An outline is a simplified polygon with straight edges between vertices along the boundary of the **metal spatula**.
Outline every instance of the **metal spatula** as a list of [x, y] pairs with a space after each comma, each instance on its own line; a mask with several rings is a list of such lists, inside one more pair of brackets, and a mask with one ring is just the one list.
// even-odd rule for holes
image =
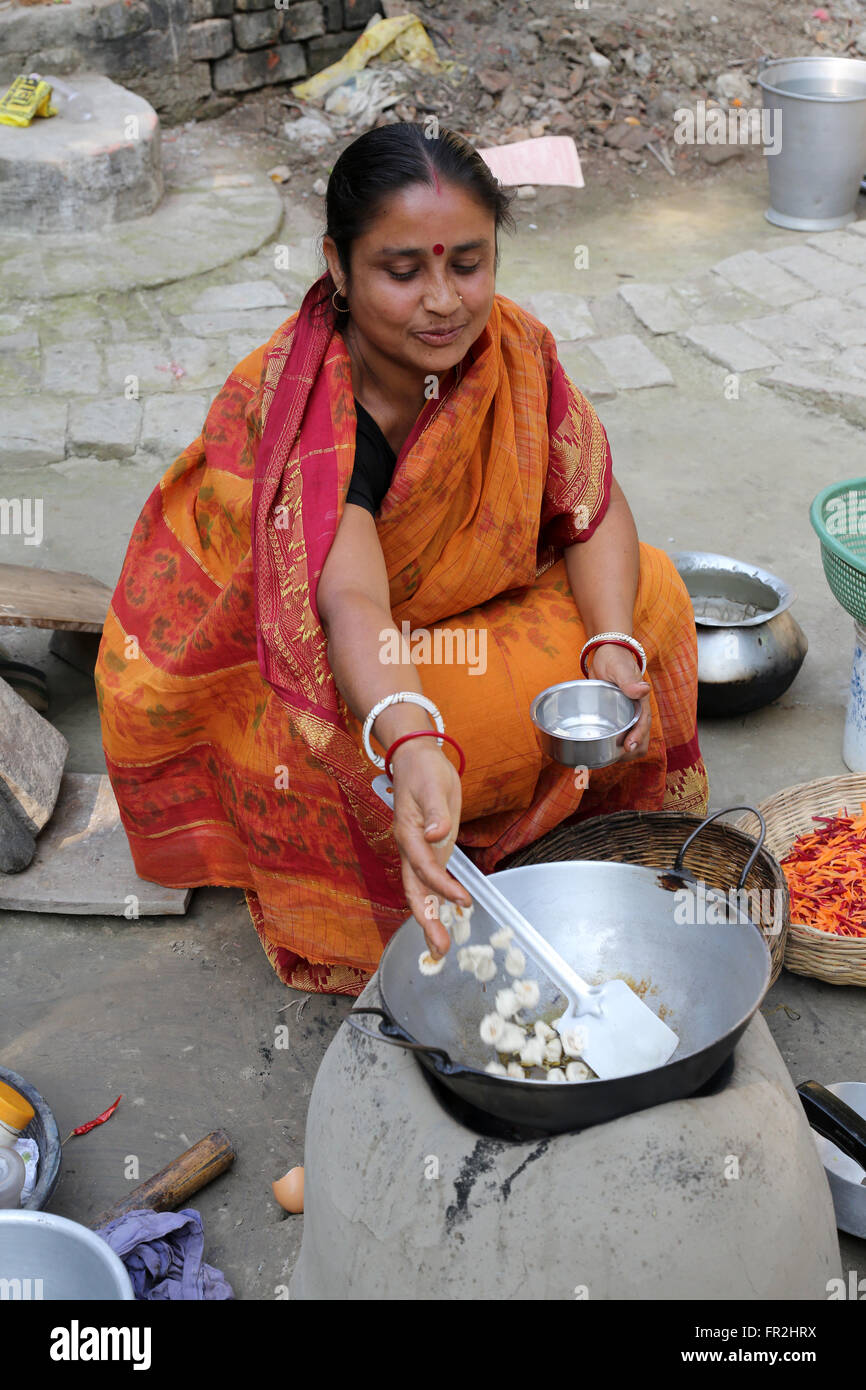
[[[461, 850], [455, 847], [446, 867], [497, 925], [509, 928], [534, 961], [565, 995], [568, 1005], [563, 1015], [551, 1023], [562, 1037], [579, 1028], [586, 1037], [581, 1056], [601, 1080], [640, 1073], [664, 1065], [676, 1050], [680, 1039], [622, 980], [612, 980], [594, 988], [578, 975], [502, 893], [486, 877]], [[373, 788], [384, 802], [393, 807], [393, 794], [389, 778], [380, 776], [373, 780]]]

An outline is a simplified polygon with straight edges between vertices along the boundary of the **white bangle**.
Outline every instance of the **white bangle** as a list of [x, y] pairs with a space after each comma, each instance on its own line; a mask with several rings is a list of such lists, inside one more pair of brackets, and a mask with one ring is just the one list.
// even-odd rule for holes
[[[439, 734], [444, 733], [444, 721], [437, 707], [429, 698], [415, 691], [403, 691], [388, 695], [375, 704], [366, 717], [363, 728], [363, 742], [366, 753], [375, 766], [380, 769], [385, 768], [385, 759], [374, 753], [370, 744], [370, 734], [376, 718], [387, 708], [398, 703], [411, 703], [419, 705], [431, 715]], [[437, 739], [437, 746], [442, 747], [442, 741]]]
[[585, 654], [592, 651], [600, 645], [609, 642], [630, 648], [640, 663], [640, 676], [643, 677], [647, 668], [647, 661], [645, 649], [639, 641], [632, 635], [620, 632], [600, 632], [589, 638], [582, 648], [579, 657], [579, 666], [584, 675], [588, 675], [588, 668], [584, 660]]

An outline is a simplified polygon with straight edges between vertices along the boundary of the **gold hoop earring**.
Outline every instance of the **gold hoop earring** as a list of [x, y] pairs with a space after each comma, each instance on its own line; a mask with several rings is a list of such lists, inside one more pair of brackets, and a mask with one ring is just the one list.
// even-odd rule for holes
[[346, 299], [346, 307], [342, 308], [335, 303], [336, 296], [342, 292], [336, 288], [331, 297], [333, 307], [337, 313], [344, 313], [348, 312], [348, 300]]

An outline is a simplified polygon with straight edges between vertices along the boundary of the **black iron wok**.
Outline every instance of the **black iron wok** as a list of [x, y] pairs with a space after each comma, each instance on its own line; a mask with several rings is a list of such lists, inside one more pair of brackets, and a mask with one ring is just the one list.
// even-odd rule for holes
[[[626, 1077], [557, 1085], [541, 1079], [518, 1080], [489, 1075], [483, 1068], [496, 1055], [478, 1036], [481, 1016], [492, 1009], [496, 991], [508, 981], [502, 973], [486, 987], [458, 968], [453, 945], [442, 971], [433, 977], [420, 975], [417, 959], [426, 946], [422, 930], [413, 916], [400, 927], [385, 949], [377, 974], [382, 1008], [360, 1007], [349, 1016], [350, 1024], [374, 1039], [413, 1050], [421, 1066], [462, 1101], [516, 1128], [553, 1133], [574, 1131], [648, 1107], [694, 1095], [721, 1069], [758, 1007], [770, 983], [771, 958], [760, 929], [722, 893], [698, 886], [686, 873], [606, 862], [570, 861], [513, 868], [491, 875], [492, 879], [571, 965], [593, 984], [614, 977], [625, 978], [678, 1034], [681, 1043], [664, 1067]], [[529, 961], [527, 977], [538, 978], [542, 997], [531, 1018], [555, 1016], [565, 1005], [559, 992]], [[472, 918], [472, 942], [486, 942], [495, 926], [477, 905]], [[379, 1013], [379, 1032], [366, 1030], [356, 1016]], [[740, 878], [741, 887], [763, 839], [762, 835]], [[689, 837], [676, 863], [680, 870], [684, 852], [702, 826]]]

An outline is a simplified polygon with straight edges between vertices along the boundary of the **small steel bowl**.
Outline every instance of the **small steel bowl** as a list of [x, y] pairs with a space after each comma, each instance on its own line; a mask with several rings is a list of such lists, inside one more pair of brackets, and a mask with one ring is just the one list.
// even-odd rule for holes
[[615, 685], [607, 681], [587, 679], [567, 681], [547, 688], [534, 698], [530, 710], [530, 717], [539, 731], [544, 753], [565, 766], [598, 769], [616, 762], [628, 731], [638, 722], [641, 708]]

